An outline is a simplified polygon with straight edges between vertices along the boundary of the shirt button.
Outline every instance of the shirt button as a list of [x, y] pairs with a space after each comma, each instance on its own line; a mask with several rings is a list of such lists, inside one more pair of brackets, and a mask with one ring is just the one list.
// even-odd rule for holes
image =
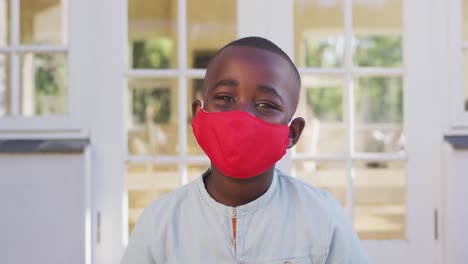
[[[237, 210], [233, 209], [231, 211], [231, 215], [234, 219], [236, 216], [236, 211]], [[241, 264], [246, 264], [244, 263], [243, 263]]]

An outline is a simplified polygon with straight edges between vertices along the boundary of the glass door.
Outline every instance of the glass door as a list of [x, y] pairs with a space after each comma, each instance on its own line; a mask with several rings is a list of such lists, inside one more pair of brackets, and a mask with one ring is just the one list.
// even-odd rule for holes
[[126, 185], [124, 193], [124, 243], [143, 209], [152, 201], [201, 175], [209, 165], [209, 161], [197, 145], [191, 131], [191, 102], [200, 96], [202, 81], [208, 61], [220, 47], [239, 36], [257, 35], [269, 38], [278, 44], [293, 58], [301, 73], [303, 85], [297, 116], [306, 117], [307, 125], [299, 143], [280, 163], [280, 167], [289, 174], [315, 186], [330, 191], [348, 211], [357, 231], [374, 263], [435, 263], [438, 256], [437, 238], [438, 192], [434, 192], [434, 184], [440, 176], [440, 160], [437, 151], [439, 136], [426, 116], [434, 112], [427, 101], [421, 102], [420, 98], [435, 96], [430, 91], [435, 87], [422, 77], [430, 72], [427, 59], [428, 46], [415, 33], [422, 29], [418, 21], [425, 18], [421, 9], [432, 9], [422, 1], [355, 0], [221, 1], [209, 0], [128, 0], [127, 70], [125, 76]]
[[[313, 185], [330, 191], [348, 211], [358, 234], [365, 245], [373, 263], [432, 263], [437, 258], [437, 198], [432, 193], [434, 186], [432, 180], [441, 176], [433, 171], [426, 175], [428, 161], [439, 158], [437, 132], [429, 132], [421, 120], [427, 115], [421, 111], [422, 103], [417, 99], [427, 95], [434, 85], [428, 85], [424, 91], [418, 83], [425, 70], [420, 63], [415, 63], [415, 47], [422, 49], [426, 43], [414, 37], [414, 26], [421, 17], [419, 8], [400, 0], [339, 0], [333, 1], [311, 0], [293, 0], [292, 55], [302, 76], [302, 92], [297, 115], [305, 117], [307, 124], [299, 144], [291, 151], [292, 175]], [[425, 154], [420, 147], [429, 144], [434, 148]], [[429, 166], [437, 170], [440, 160]], [[427, 200], [420, 199], [431, 192]]]
[[128, 220], [128, 233], [130, 233], [142, 210], [152, 201], [201, 175], [209, 166], [209, 161], [198, 146], [192, 132], [191, 125], [192, 116], [190, 104], [196, 98], [200, 98], [203, 80], [208, 61], [225, 44], [237, 38], [238, 34], [238, 7], [236, 1], [195, 0], [185, 1], [157, 0], [128, 0], [128, 62], [126, 99], [127, 163]]
[[402, 1], [309, 1], [295, 0], [294, 5], [294, 61], [300, 68], [303, 83], [301, 100], [298, 115], [305, 117], [308, 123], [302, 139], [293, 154], [294, 174], [299, 178], [311, 184], [331, 191], [348, 210], [355, 222], [355, 227], [361, 239], [406, 240], [406, 177], [407, 157], [404, 126], [404, 71], [402, 19]]

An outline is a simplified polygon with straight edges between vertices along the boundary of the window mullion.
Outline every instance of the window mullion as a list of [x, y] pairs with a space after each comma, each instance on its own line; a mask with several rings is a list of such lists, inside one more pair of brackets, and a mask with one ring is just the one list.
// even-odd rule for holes
[[187, 10], [187, 0], [178, 0], [178, 63], [181, 70], [179, 74], [178, 101], [178, 118], [179, 122], [178, 131], [178, 137], [179, 147], [178, 151], [180, 160], [179, 169], [180, 185], [186, 184], [188, 180], [187, 165], [185, 160], [187, 153], [187, 117], [186, 119], [187, 111], [187, 79], [184, 73], [186, 72], [187, 66], [187, 16], [186, 18]]
[[20, 0], [13, 0], [11, 1], [10, 10], [10, 20], [11, 18], [10, 27], [10, 40], [12, 48], [14, 49], [18, 47], [20, 42], [20, 37], [19, 33], [20, 29]]
[[352, 41], [353, 39], [352, 16], [352, 0], [344, 0], [344, 20], [345, 42], [345, 58], [346, 80], [346, 87], [344, 93], [345, 117], [347, 125], [347, 146], [346, 150], [347, 156], [347, 208], [352, 220], [354, 218], [354, 177], [353, 162], [352, 158], [354, 150], [354, 87], [353, 64], [353, 45]]
[[68, 47], [64, 46], [54, 45], [41, 45], [37, 46], [31, 45], [24, 46], [26, 45], [19, 45], [14, 48], [14, 51], [22, 53], [30, 52], [35, 53], [47, 53], [64, 52], [68, 52]]
[[10, 83], [11, 87], [10, 94], [10, 110], [12, 116], [18, 116], [20, 113], [20, 61], [19, 54], [16, 52], [20, 42], [20, 0], [12, 0], [10, 8], [10, 20], [11, 18], [10, 27], [10, 38], [11, 48], [12, 52], [10, 56]]
[[126, 76], [134, 78], [171, 78], [171, 77], [175, 78], [180, 76], [184, 76], [188, 78], [199, 78], [203, 79], [205, 75], [206, 69], [188, 69], [184, 70], [178, 69], [133, 69], [127, 71]]

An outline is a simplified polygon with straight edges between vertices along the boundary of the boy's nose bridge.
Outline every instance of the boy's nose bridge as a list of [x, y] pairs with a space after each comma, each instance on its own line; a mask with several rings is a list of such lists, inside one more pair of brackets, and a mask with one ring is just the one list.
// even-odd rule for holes
[[248, 113], [252, 115], [253, 116], [258, 117], [255, 105], [255, 103], [250, 100], [246, 100], [248, 99], [244, 100], [240, 100], [236, 105], [236, 111], [243, 111]]

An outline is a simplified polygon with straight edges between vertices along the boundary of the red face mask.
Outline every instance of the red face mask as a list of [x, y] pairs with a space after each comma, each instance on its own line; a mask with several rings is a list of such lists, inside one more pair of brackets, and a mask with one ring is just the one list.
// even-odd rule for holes
[[264, 172], [285, 155], [289, 142], [289, 127], [285, 125], [272, 124], [253, 116], [246, 112], [240, 111], [218, 112], [207, 112], [201, 109], [196, 115], [192, 123], [193, 131], [198, 143], [210, 159], [214, 166], [222, 173], [226, 176], [239, 179], [251, 178]]

